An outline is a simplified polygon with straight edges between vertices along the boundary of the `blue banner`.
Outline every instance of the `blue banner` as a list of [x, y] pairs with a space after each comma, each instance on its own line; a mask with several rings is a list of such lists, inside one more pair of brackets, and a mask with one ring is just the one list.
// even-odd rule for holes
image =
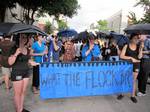
[[73, 97], [86, 96], [103, 95], [107, 95], [123, 93], [130, 93], [132, 92], [133, 80], [132, 74], [133, 66], [131, 63], [122, 61], [117, 61], [119, 62], [89, 62], [69, 63], [45, 63], [41, 64], [40, 69], [40, 95], [42, 99], [55, 98]]

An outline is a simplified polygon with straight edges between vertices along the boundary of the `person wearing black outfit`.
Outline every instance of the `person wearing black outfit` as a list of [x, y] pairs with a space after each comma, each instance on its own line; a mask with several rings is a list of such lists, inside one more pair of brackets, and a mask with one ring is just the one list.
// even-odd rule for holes
[[103, 60], [108, 61], [109, 61], [110, 57], [110, 49], [107, 41], [106, 43], [105, 41], [104, 45], [101, 50], [102, 50], [102, 54]]
[[110, 61], [118, 61], [119, 59], [120, 52], [119, 48], [115, 39], [111, 39], [110, 50]]
[[143, 54], [143, 58], [141, 60], [141, 67], [140, 72], [138, 78], [138, 87], [139, 91], [137, 95], [140, 96], [145, 96], [146, 94], [146, 88], [149, 72], [150, 74], [150, 39], [146, 37], [148, 36], [144, 35], [143, 36], [142, 35], [140, 39], [141, 41], [141, 45], [142, 43], [144, 47]]
[[[138, 74], [140, 70], [140, 60], [142, 57], [142, 52], [143, 48], [142, 44], [141, 46], [136, 45], [138, 44], [139, 35], [137, 34], [131, 34], [130, 38], [130, 42], [129, 44], [124, 46], [120, 55], [120, 58], [126, 60], [131, 60], [131, 61], [133, 64], [133, 89], [131, 98], [130, 98], [133, 103], [137, 103], [137, 100], [135, 96], [136, 90], [136, 82]], [[120, 99], [124, 96], [119, 95], [118, 98], [119, 99]]]
[[28, 42], [28, 41], [27, 37], [25, 37], [21, 35], [20, 39], [19, 40], [19, 48], [16, 48], [15, 53], [13, 53], [8, 59], [8, 63], [13, 66], [12, 67], [11, 79], [13, 83], [14, 93], [14, 99], [16, 110], [16, 112], [29, 112], [28, 110], [24, 109], [23, 109], [25, 94], [26, 90], [29, 80], [29, 64], [33, 65], [34, 66], [38, 65], [38, 63], [36, 63], [30, 60], [30, 52], [28, 48], [26, 46]]

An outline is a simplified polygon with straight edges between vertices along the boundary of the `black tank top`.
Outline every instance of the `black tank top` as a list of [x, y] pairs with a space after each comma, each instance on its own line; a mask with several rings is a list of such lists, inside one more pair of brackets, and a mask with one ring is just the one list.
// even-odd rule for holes
[[129, 46], [130, 45], [127, 45], [127, 49], [125, 55], [128, 56], [132, 57], [138, 60], [139, 48], [139, 46], [136, 47], [136, 50], [132, 50]]
[[22, 70], [28, 70], [29, 68], [28, 62], [30, 58], [30, 53], [29, 55], [30, 51], [31, 50], [27, 49], [27, 55], [19, 54], [17, 58], [16, 59], [16, 60], [12, 67], [13, 69]]

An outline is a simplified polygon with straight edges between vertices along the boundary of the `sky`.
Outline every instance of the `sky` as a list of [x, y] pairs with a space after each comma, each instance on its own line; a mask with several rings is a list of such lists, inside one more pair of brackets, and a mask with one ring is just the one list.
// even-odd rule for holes
[[134, 7], [134, 4], [135, 6], [137, 0], [78, 0], [79, 6], [80, 4], [80, 9], [78, 10], [78, 14], [76, 15], [74, 15], [74, 17], [70, 19], [68, 19], [68, 24], [70, 28], [75, 29], [79, 32], [82, 31], [83, 31], [88, 28], [89, 28], [90, 24], [94, 23], [99, 20], [102, 19], [106, 19], [106, 20], [114, 14], [121, 10], [123, 10], [132, 11], [136, 13], [138, 17], [141, 17], [143, 12], [141, 7]]

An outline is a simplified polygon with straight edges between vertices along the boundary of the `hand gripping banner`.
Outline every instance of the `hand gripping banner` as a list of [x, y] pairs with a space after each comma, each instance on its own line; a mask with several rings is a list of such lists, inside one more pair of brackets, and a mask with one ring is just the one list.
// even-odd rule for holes
[[115, 62], [87, 62], [67, 63], [45, 63], [41, 64], [40, 69], [40, 97], [43, 99], [56, 98], [75, 97], [86, 96], [105, 95], [109, 95], [123, 93], [131, 93], [132, 91], [133, 82], [133, 78], [132, 74], [133, 66], [131, 63], [123, 61], [119, 61]]

